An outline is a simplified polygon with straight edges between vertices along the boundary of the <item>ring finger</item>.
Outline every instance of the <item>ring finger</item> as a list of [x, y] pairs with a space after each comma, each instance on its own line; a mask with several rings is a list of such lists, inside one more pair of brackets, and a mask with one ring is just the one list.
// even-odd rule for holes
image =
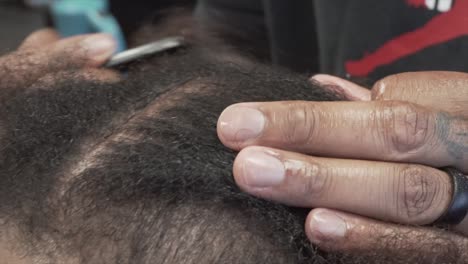
[[[306, 230], [310, 240], [324, 250], [341, 252], [350, 255], [372, 260], [372, 263], [455, 263], [466, 263], [468, 255], [466, 249], [468, 245], [468, 239], [454, 233], [431, 227], [421, 227], [398, 225], [377, 221], [359, 216], [327, 209], [314, 209], [309, 215], [306, 226]], [[370, 262], [357, 262], [361, 264]]]
[[333, 159], [313, 157], [295, 153], [260, 147], [249, 147], [240, 152], [234, 164], [234, 174], [237, 184], [244, 190], [254, 195], [294, 206], [313, 208], [319, 207], [342, 210], [353, 213], [378, 219], [400, 223], [424, 225], [432, 223], [442, 216], [447, 209], [451, 200], [452, 186], [449, 176], [443, 171], [420, 165]]

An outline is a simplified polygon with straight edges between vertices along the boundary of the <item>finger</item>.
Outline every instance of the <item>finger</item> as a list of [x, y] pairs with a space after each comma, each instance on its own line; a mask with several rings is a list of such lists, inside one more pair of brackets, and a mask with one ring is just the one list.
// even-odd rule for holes
[[227, 146], [237, 150], [254, 145], [266, 146], [321, 156], [416, 163], [428, 165], [435, 167], [456, 166], [464, 171], [468, 170], [467, 142], [468, 120], [456, 118], [446, 114], [405, 102], [386, 101], [378, 102], [296, 102], [250, 103], [237, 104], [226, 109], [220, 117], [218, 124], [218, 134], [221, 141]]
[[321, 248], [327, 251], [336, 251], [371, 260], [375, 263], [464, 263], [468, 260], [468, 239], [449, 232], [433, 228], [402, 226], [380, 222], [354, 215], [326, 209], [315, 209], [309, 214], [306, 224], [306, 232], [310, 240]]
[[115, 49], [115, 43], [111, 36], [104, 34], [94, 34], [74, 37], [61, 40], [57, 42], [47, 49], [37, 50], [26, 50], [18, 51], [0, 58], [0, 72], [3, 78], [0, 81], [0, 87], [5, 88], [9, 87], [16, 89], [28, 87], [38, 79], [50, 73], [73, 70], [88, 67], [96, 67], [105, 62], [112, 54]]
[[290, 152], [260, 147], [251, 147], [241, 151], [234, 163], [234, 176], [237, 184], [245, 191], [256, 196], [293, 206], [311, 208], [321, 207], [341, 210], [378, 219], [400, 223], [423, 225], [433, 223], [445, 213], [451, 201], [452, 185], [449, 176], [444, 172], [426, 166], [352, 160], [343, 160], [312, 157]]
[[83, 35], [67, 38], [60, 41], [55, 44], [48, 55], [53, 59], [62, 60], [61, 65], [69, 65], [69, 67], [98, 67], [108, 60], [116, 50], [117, 45], [116, 42], [111, 35], [105, 34], [95, 34], [91, 35]]
[[466, 108], [468, 104], [468, 74], [456, 72], [415, 72], [413, 73], [405, 73], [390, 76], [381, 80], [375, 84], [372, 93], [372, 100], [399, 100], [406, 101], [429, 107], [456, 115], [468, 117], [468, 112]]
[[312, 80], [317, 82], [323, 87], [343, 95], [349, 100], [354, 101], [371, 101], [371, 91], [365, 88], [346, 80], [336, 77], [329, 75], [319, 74], [312, 77]]
[[35, 32], [28, 36], [23, 42], [19, 48], [19, 50], [35, 49], [42, 48], [53, 43], [58, 41], [60, 38], [58, 34], [55, 30], [48, 28], [44, 29], [42, 29]]

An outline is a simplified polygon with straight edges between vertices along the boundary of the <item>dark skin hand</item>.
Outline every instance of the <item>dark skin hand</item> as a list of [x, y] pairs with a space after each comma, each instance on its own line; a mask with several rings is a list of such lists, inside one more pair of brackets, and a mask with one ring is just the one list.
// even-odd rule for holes
[[17, 50], [0, 58], [0, 73], [2, 73], [0, 80], [0, 87], [8, 87], [10, 86], [26, 88], [34, 84], [53, 81], [57, 75], [64, 75], [72, 73], [76, 76], [76, 72], [86, 78], [100, 80], [118, 80], [119, 76], [116, 72], [98, 68], [108, 60], [116, 50], [117, 44], [110, 35], [104, 34], [95, 34], [83, 35], [61, 39], [55, 30], [49, 29], [43, 29], [33, 33], [27, 37]]
[[[48, 87], [47, 83], [56, 81], [57, 77], [84, 78], [100, 81], [118, 81], [120, 77], [118, 73], [110, 70], [99, 68], [102, 65], [110, 58], [115, 51], [117, 45], [111, 36], [104, 34], [97, 34], [83, 35], [62, 39], [53, 29], [43, 29], [33, 33], [27, 37], [18, 49], [4, 56], [0, 57], [0, 89], [8, 88], [21, 89], [33, 89], [37, 87], [43, 88]], [[34, 261], [29, 258], [27, 254], [17, 254], [11, 251], [11, 240], [0, 240], [0, 263], [18, 264], [33, 263]], [[0, 123], [0, 137], [2, 127]], [[15, 232], [15, 229], [8, 232]]]
[[[468, 261], [468, 219], [447, 231], [423, 227], [437, 219], [446, 211], [451, 198], [452, 188], [449, 176], [438, 168], [451, 165], [468, 174], [468, 74], [448, 72], [424, 72], [402, 74], [388, 77], [377, 83], [371, 92], [347, 81], [333, 77], [321, 75], [314, 77], [316, 81], [345, 93], [352, 102], [319, 103], [305, 102], [250, 103], [231, 106], [221, 116], [218, 128], [219, 136], [226, 146], [241, 151], [234, 165], [235, 179], [242, 189], [254, 195], [292, 205], [315, 208], [307, 219], [306, 230], [311, 241], [326, 250], [347, 252], [386, 251], [404, 254], [414, 251], [427, 251], [426, 258], [432, 258], [440, 251], [458, 251], [461, 263]], [[114, 52], [116, 45], [110, 36], [102, 34], [84, 35], [61, 40], [55, 31], [46, 28], [29, 36], [17, 51], [0, 58], [0, 88], [9, 86], [31, 88], [42, 82], [53, 82], [57, 75], [80, 75], [102, 81], [119, 81], [118, 73], [99, 67], [107, 61]]]
[[312, 79], [330, 88], [345, 94], [352, 102], [296, 102], [244, 103], [231, 106], [224, 111], [219, 120], [218, 127], [219, 138], [228, 147], [240, 151], [234, 165], [234, 175], [237, 183], [243, 190], [256, 196], [295, 206], [314, 208], [307, 219], [306, 230], [311, 241], [325, 250], [347, 252], [389, 251], [405, 254], [414, 250], [421, 252], [426, 251], [428, 260], [444, 250], [454, 250], [460, 254], [459, 258], [462, 263], [468, 262], [468, 217], [460, 225], [451, 227], [449, 231], [425, 227], [440, 218], [446, 211], [451, 201], [453, 189], [450, 176], [438, 168], [450, 166], [468, 174], [468, 74], [452, 72], [419, 72], [394, 75], [377, 82], [371, 91], [365, 89], [345, 80], [326, 75], [317, 75]]

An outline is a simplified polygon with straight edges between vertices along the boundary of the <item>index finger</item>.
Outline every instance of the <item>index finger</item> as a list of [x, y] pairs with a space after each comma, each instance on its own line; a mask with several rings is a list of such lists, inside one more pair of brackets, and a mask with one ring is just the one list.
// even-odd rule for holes
[[406, 102], [392, 101], [358, 102], [298, 102], [246, 103], [232, 106], [225, 110], [218, 121], [218, 133], [221, 140], [226, 146], [237, 150], [254, 145], [265, 146], [321, 156], [388, 161], [407, 162], [430, 165], [435, 167], [456, 166], [467, 172], [468, 135], [464, 132], [468, 131], [468, 120], [453, 117], [447, 113], [436, 111]]

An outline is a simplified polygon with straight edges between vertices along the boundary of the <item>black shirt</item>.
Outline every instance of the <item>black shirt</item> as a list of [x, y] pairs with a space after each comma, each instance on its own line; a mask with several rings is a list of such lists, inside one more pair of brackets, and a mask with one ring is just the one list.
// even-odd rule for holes
[[367, 77], [374, 80], [394, 73], [427, 70], [447, 70], [468, 72], [468, 0], [294, 0], [200, 0], [195, 13], [207, 23], [222, 21], [232, 27], [250, 32], [257, 32], [262, 29], [269, 40], [272, 59], [275, 63], [305, 72], [318, 71], [340, 76]]

